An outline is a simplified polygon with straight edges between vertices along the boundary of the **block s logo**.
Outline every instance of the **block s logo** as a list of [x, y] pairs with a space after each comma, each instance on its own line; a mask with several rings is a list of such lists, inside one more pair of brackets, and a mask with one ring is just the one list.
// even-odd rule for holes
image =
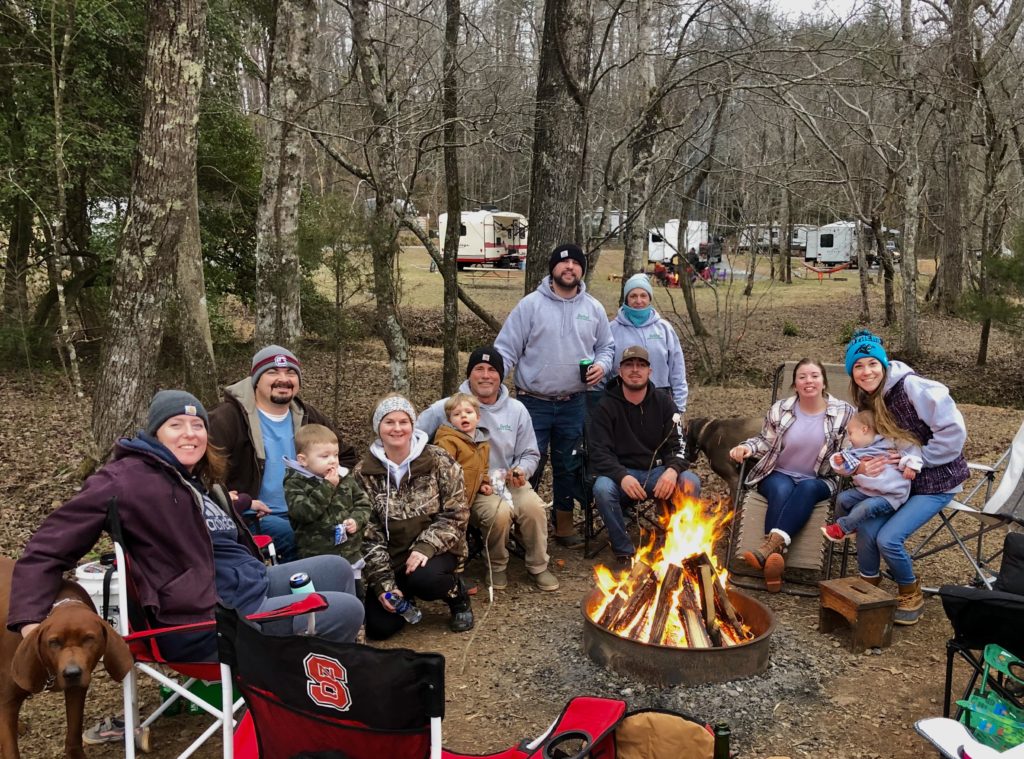
[[347, 669], [336, 659], [313, 653], [306, 656], [303, 663], [305, 672], [308, 679], [307, 686], [307, 693], [313, 702], [321, 706], [341, 711], [347, 711], [351, 705], [351, 696], [347, 686]]

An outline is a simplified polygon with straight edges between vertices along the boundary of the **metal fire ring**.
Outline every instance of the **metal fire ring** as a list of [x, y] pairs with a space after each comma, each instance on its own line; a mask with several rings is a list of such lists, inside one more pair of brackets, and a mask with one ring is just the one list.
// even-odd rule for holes
[[768, 667], [771, 636], [775, 629], [775, 619], [769, 607], [732, 587], [727, 590], [730, 601], [755, 635], [755, 639], [730, 647], [696, 648], [678, 647], [646, 643], [621, 637], [600, 626], [590, 619], [585, 610], [600, 602], [600, 592], [597, 588], [584, 598], [582, 609], [584, 619], [583, 640], [584, 650], [593, 661], [620, 674], [638, 678], [650, 683], [666, 685], [694, 685], [729, 681], [763, 673]]

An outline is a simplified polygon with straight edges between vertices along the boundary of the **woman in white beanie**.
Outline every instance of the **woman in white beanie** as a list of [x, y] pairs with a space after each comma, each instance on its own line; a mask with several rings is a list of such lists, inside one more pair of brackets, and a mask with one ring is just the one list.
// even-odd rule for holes
[[610, 320], [610, 327], [615, 343], [615, 355], [609, 379], [617, 375], [623, 351], [629, 346], [640, 345], [646, 349], [649, 356], [651, 371], [651, 380], [656, 387], [669, 392], [680, 414], [685, 414], [688, 395], [685, 362], [678, 336], [673, 326], [652, 307], [652, 286], [646, 274], [638, 273], [629, 278], [625, 283], [623, 290], [625, 301], [614, 318]]
[[363, 536], [366, 565], [364, 576], [368, 589], [366, 601], [366, 632], [369, 639], [388, 639], [405, 625], [394, 604], [401, 598], [445, 601], [451, 613], [450, 630], [461, 633], [472, 628], [474, 621], [468, 592], [455, 567], [467, 555], [466, 532], [470, 510], [465, 498], [462, 468], [441, 448], [428, 444], [428, 434], [414, 428], [416, 413], [411, 403], [400, 395], [389, 395], [378, 402], [371, 419], [377, 438], [356, 468], [356, 477], [371, 500], [372, 512]]

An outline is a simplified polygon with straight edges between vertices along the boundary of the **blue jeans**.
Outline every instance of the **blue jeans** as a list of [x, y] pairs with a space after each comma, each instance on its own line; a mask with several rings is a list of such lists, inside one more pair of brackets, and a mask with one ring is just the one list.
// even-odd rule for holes
[[[623, 493], [618, 483], [606, 476], [598, 476], [593, 487], [593, 495], [596, 506], [607, 528], [612, 550], [616, 556], [629, 556], [636, 552], [627, 532], [627, 528], [622, 506], [633, 503], [632, 499]], [[665, 471], [664, 465], [650, 470], [627, 469], [627, 474], [635, 477], [650, 496], [657, 481]], [[676, 486], [694, 497], [698, 497], [701, 490], [701, 484], [697, 475], [689, 471], [679, 473]]]
[[869, 496], [855, 488], [843, 491], [839, 494], [836, 504], [836, 522], [846, 534], [856, 532], [864, 521], [871, 518], [891, 516], [896, 511], [886, 498], [879, 496]]
[[535, 475], [535, 483], [539, 483], [543, 467], [543, 459], [550, 445], [550, 456], [552, 472], [553, 505], [555, 510], [572, 512], [574, 507], [574, 494], [578, 480], [581, 476], [582, 459], [578, 444], [583, 434], [586, 405], [585, 393], [579, 393], [566, 401], [548, 401], [525, 394], [519, 394], [518, 398], [529, 412], [542, 459]]
[[884, 558], [895, 583], [903, 585], [912, 584], [915, 580], [912, 562], [905, 546], [906, 539], [927, 522], [953, 499], [952, 493], [914, 495], [891, 516], [873, 518], [862, 523], [857, 532], [857, 556], [859, 573], [866, 577], [877, 577], [880, 572], [880, 558]]
[[284, 563], [294, 561], [299, 558], [293, 529], [287, 514], [269, 514], [259, 519], [251, 512], [246, 512], [246, 523], [249, 527], [251, 533], [255, 535], [269, 535], [273, 539], [275, 549], [279, 562]]
[[785, 533], [792, 539], [800, 532], [807, 523], [817, 503], [828, 498], [830, 493], [828, 485], [824, 480], [817, 478], [810, 478], [798, 481], [786, 474], [779, 472], [771, 472], [757, 484], [757, 490], [766, 500], [768, 505], [765, 516], [765, 535], [775, 528]]
[[[314, 633], [319, 637], [338, 642], [353, 642], [364, 619], [363, 605], [355, 593], [355, 581], [351, 566], [345, 559], [335, 555], [321, 555], [267, 568], [268, 589], [266, 597], [256, 611], [261, 612], [279, 609], [297, 600], [298, 596], [292, 595], [288, 580], [293, 573], [304, 571], [309, 575], [314, 587], [328, 602], [328, 608], [314, 614]], [[212, 630], [205, 632], [169, 634], [159, 638], [160, 651], [168, 660], [184, 662], [216, 661], [217, 653], [216, 632]], [[289, 619], [262, 624], [264, 632], [269, 635], [280, 636], [306, 633], [309, 615], [300, 615]]]

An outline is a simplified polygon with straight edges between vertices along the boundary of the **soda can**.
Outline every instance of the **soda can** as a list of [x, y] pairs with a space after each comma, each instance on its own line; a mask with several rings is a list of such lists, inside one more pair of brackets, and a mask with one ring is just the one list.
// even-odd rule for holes
[[298, 572], [289, 577], [289, 584], [292, 594], [303, 595], [315, 592], [315, 589], [309, 575], [304, 572]]

